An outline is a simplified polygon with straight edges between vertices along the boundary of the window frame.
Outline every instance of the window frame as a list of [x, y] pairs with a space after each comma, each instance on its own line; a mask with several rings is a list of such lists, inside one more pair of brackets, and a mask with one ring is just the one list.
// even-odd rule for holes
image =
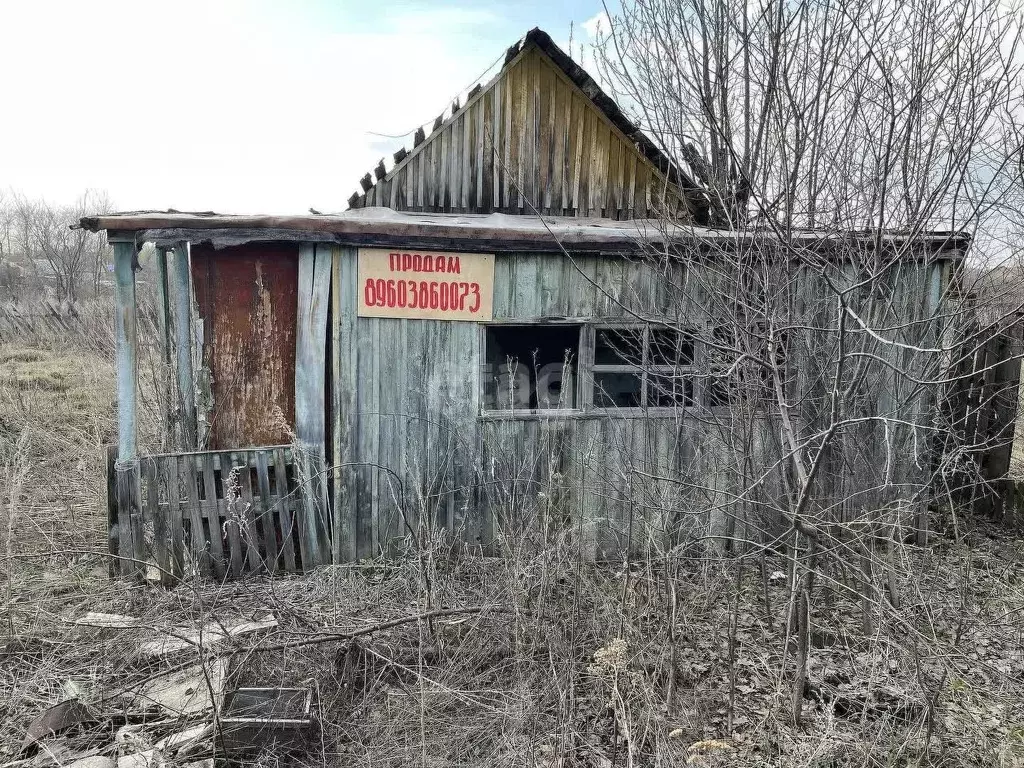
[[496, 327], [535, 327], [539, 330], [551, 326], [568, 326], [580, 328], [576, 351], [576, 368], [573, 394], [576, 405], [572, 408], [487, 408], [483, 387], [483, 377], [478, 374], [477, 395], [479, 399], [478, 416], [485, 419], [498, 420], [507, 420], [542, 418], [577, 417], [586, 412], [583, 399], [586, 393], [585, 383], [586, 375], [583, 366], [583, 352], [586, 346], [585, 340], [588, 328], [587, 320], [571, 318], [552, 318], [528, 320], [514, 319], [497, 320], [479, 324], [479, 344], [481, 364], [486, 365], [488, 329]]
[[[681, 410], [690, 410], [699, 406], [699, 345], [695, 334], [689, 333], [692, 350], [690, 363], [683, 365], [655, 365], [649, 362], [651, 358], [651, 340], [652, 332], [660, 329], [669, 330], [681, 335], [688, 335], [688, 330], [676, 327], [663, 322], [649, 321], [604, 322], [598, 321], [589, 323], [590, 335], [589, 342], [590, 358], [588, 366], [579, 377], [586, 380], [584, 408], [590, 412], [601, 415], [609, 415], [619, 413], [637, 413], [674, 414]], [[641, 364], [598, 364], [593, 362], [596, 351], [597, 333], [604, 330], [621, 331], [639, 331], [642, 336]], [[596, 389], [595, 373], [629, 373], [640, 377], [641, 391], [641, 404], [636, 406], [595, 405], [594, 397]], [[686, 377], [690, 382], [691, 392], [690, 402], [680, 406], [662, 406], [649, 404], [651, 379], [651, 374]]]
[[[482, 376], [476, 385], [479, 400], [478, 417], [485, 420], [524, 420], [550, 418], [572, 419], [616, 415], [631, 417], [646, 415], [668, 416], [702, 407], [703, 390], [700, 367], [703, 352], [698, 333], [693, 329], [681, 328], [656, 320], [614, 320], [571, 318], [546, 318], [533, 320], [511, 319], [499, 320], [479, 324], [480, 357], [485, 360], [488, 329], [494, 327], [535, 327], [541, 332], [545, 326], [571, 326], [579, 328], [573, 408], [487, 408]], [[597, 333], [602, 330], [639, 330], [643, 339], [642, 364], [595, 364]], [[601, 406], [594, 403], [595, 373], [614, 372], [635, 374], [641, 377], [641, 406]], [[689, 335], [693, 349], [690, 363], [683, 365], [645, 365], [650, 356], [650, 335], [659, 328]], [[648, 404], [651, 374], [689, 377], [691, 392], [690, 403], [679, 406], [661, 406]]]
[[[776, 363], [782, 367], [784, 372], [783, 385], [784, 393], [787, 387], [790, 357], [790, 335], [788, 330], [783, 330], [778, 340], [779, 346], [776, 351]], [[724, 401], [713, 404], [707, 402], [710, 397], [702, 392], [702, 399], [704, 409], [711, 412], [726, 412], [735, 408], [728, 394], [730, 381], [736, 375], [735, 372], [723, 380], [727, 395]], [[732, 362], [720, 362], [714, 358], [712, 354], [706, 352], [701, 360], [707, 367], [706, 376], [710, 378], [727, 371], [732, 368]], [[764, 402], [772, 402], [775, 396], [773, 385], [767, 381], [762, 389], [765, 394]], [[761, 397], [753, 401], [754, 410], [760, 411]], [[766, 332], [764, 328], [759, 328], [761, 332]]]

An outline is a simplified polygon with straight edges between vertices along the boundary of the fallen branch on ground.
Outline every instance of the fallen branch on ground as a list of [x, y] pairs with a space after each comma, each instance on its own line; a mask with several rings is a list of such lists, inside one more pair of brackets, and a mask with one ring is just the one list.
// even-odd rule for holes
[[403, 624], [449, 616], [483, 613], [489, 611], [500, 613], [509, 613], [508, 609], [493, 605], [489, 606], [473, 606], [461, 608], [443, 609], [403, 617], [348, 632], [330, 632], [265, 646], [249, 646], [232, 650], [231, 654], [256, 651], [262, 652], [289, 649], [331, 642], [348, 640], [392, 628]]

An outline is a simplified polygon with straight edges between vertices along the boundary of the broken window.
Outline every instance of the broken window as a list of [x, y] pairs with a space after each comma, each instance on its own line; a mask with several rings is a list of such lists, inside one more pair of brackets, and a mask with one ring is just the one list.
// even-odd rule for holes
[[595, 329], [594, 361], [592, 371], [594, 385], [593, 404], [599, 408], [654, 408], [688, 406], [693, 404], [694, 343], [692, 335], [679, 329], [647, 325], [640, 327], [604, 327]]
[[[591, 326], [540, 323], [525, 325], [491, 325], [485, 329], [485, 358], [482, 404], [485, 411], [533, 411], [579, 409], [676, 409], [696, 406], [720, 407], [743, 402], [762, 407], [775, 396], [768, 365], [770, 341], [759, 326], [738, 337], [735, 328], [726, 326], [698, 331], [654, 324]], [[785, 368], [785, 335], [774, 343], [778, 364]], [[581, 358], [586, 388], [577, 393]], [[580, 344], [592, 345], [581, 355]]]
[[490, 410], [524, 410], [570, 409], [577, 407], [576, 394], [577, 366], [581, 327], [577, 325], [546, 324], [542, 325], [490, 325], [485, 330], [484, 408]]

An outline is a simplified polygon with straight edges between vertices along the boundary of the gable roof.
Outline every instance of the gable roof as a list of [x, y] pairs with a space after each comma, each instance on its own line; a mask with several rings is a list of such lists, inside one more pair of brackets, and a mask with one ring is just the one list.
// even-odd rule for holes
[[666, 210], [698, 224], [706, 219], [707, 198], [702, 189], [625, 116], [613, 99], [541, 29], [534, 29], [507, 50], [501, 71], [485, 85], [473, 86], [464, 105], [454, 102], [449, 118], [438, 117], [428, 138], [422, 128], [417, 130], [412, 150], [401, 149], [394, 154], [394, 165], [388, 172], [382, 161], [360, 180], [362, 190], [348, 200], [350, 208], [378, 207], [424, 212], [543, 214], [629, 219], [650, 217]]

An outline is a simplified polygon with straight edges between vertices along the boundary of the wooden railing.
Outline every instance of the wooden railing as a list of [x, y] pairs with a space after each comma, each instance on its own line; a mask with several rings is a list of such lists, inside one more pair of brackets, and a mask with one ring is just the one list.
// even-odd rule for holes
[[[290, 445], [248, 449], [143, 456], [134, 464], [116, 467], [112, 459], [108, 463], [110, 477], [108, 481], [110, 538], [113, 572], [120, 574], [145, 573], [147, 578], [169, 583], [192, 576], [222, 579], [249, 573], [299, 572], [320, 562], [323, 550], [321, 541], [327, 510], [319, 510], [304, 488], [308, 466]], [[131, 483], [118, 484], [117, 473], [135, 473]]]

